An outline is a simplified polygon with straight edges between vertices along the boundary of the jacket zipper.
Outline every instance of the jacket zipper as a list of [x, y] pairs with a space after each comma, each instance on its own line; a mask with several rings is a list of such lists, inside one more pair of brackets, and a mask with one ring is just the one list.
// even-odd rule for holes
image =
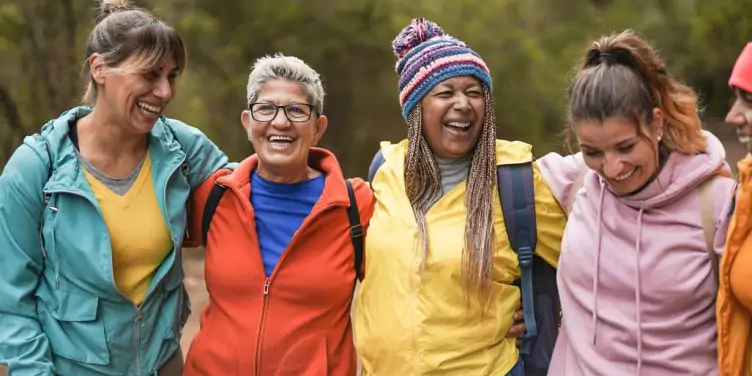
[[[266, 315], [267, 304], [271, 281], [274, 279], [288, 252], [287, 252], [295, 242], [303, 229], [318, 216], [324, 213], [336, 205], [330, 203], [317, 212], [314, 217], [309, 217], [305, 219], [298, 230], [294, 234], [289, 243], [287, 248], [282, 254], [270, 276], [265, 278], [263, 287], [262, 308], [260, 321], [256, 341], [256, 355], [255, 364], [256, 366], [255, 375], [262, 376], [261, 360], [262, 358], [262, 340]], [[217, 182], [216, 184], [230, 189], [237, 196], [241, 203], [248, 218], [253, 218], [252, 211], [252, 207], [249, 198], [245, 197], [241, 194], [236, 186], [232, 185], [227, 185]], [[260, 267], [263, 272], [264, 266], [261, 262]]]
[[262, 375], [261, 370], [262, 372], [261, 364], [262, 356], [261, 358], [262, 349], [261, 342], [262, 344], [263, 329], [265, 321], [266, 315], [266, 309], [268, 296], [269, 292], [270, 282], [270, 277], [266, 277], [264, 281], [263, 290], [262, 307], [261, 316], [258, 333], [257, 332], [256, 349], [257, 349], [256, 354], [256, 370], [255, 374], [258, 376]]
[[[97, 212], [103, 220], [103, 215], [101, 211], [97, 205], [88, 197], [78, 192], [73, 191], [69, 190], [51, 190], [43, 192], [50, 195], [54, 194], [65, 193], [81, 197], [93, 205]], [[58, 291], [60, 286], [59, 277], [59, 266], [56, 266], [55, 275], [55, 290]], [[47, 258], [48, 254], [45, 246], [42, 247], [43, 257]], [[56, 253], [56, 265], [59, 264], [60, 254], [59, 249]], [[57, 214], [59, 210], [57, 207], [50, 206], [50, 210], [54, 211]], [[43, 235], [40, 228], [40, 241], [45, 242], [41, 239]]]
[[141, 376], [141, 365], [140, 352], [141, 334], [141, 330], [145, 322], [145, 318], [141, 310], [141, 305], [136, 305], [136, 317], [134, 321], [135, 328], [136, 332], [136, 341], [135, 345], [136, 359], [137, 375]]
[[[140, 356], [141, 350], [141, 339], [142, 329], [145, 323], [146, 318], [143, 314], [142, 309], [144, 303], [149, 297], [149, 290], [140, 304], [135, 305], [136, 311], [135, 325], [136, 327], [136, 345], [135, 349], [137, 369], [137, 376], [141, 376], [141, 360]], [[167, 187], [170, 179], [184, 163], [184, 159], [173, 166], [168, 174], [163, 186], [163, 201], [162, 203], [163, 215], [167, 216]], [[175, 255], [175, 259], [171, 268], [174, 268], [175, 262], [180, 262], [176, 259], [180, 253], [180, 244], [175, 244], [173, 239], [173, 244]], [[156, 281], [154, 289], [151, 291], [156, 291], [164, 279], [164, 278], [167, 273], [161, 276], [160, 281]], [[168, 217], [163, 218], [167, 226], [172, 240], [172, 231]], [[178, 312], [182, 312], [182, 306], [178, 306]], [[113, 282], [114, 280], [114, 268], [113, 270]], [[180, 320], [180, 316], [175, 319]]]
[[[143, 305], [151, 295], [147, 291], [147, 294], [139, 305], [134, 304], [136, 311], [136, 317], [134, 321], [134, 325], [136, 330], [136, 340], [135, 349], [136, 357], [137, 375], [141, 376], [141, 360], [140, 356], [141, 340], [141, 328], [144, 326], [146, 318], [143, 314], [141, 309]], [[58, 193], [65, 193], [78, 196], [83, 198], [93, 205], [104, 224], [104, 218], [100, 208], [91, 198], [81, 193], [70, 190], [49, 190], [47, 194]], [[183, 163], [184, 160], [176, 164], [168, 175], [164, 185], [163, 193], [163, 207], [164, 213], [167, 213], [167, 183]], [[111, 276], [114, 288], [123, 298], [127, 300], [126, 296], [116, 286], [114, 274], [114, 268], [112, 265], [112, 259], [110, 259], [111, 269]], [[59, 291], [59, 278], [56, 272], [55, 285], [55, 289]], [[153, 291], [156, 291], [164, 278], [162, 275], [162, 279], [157, 282]], [[176, 246], [173, 241], [176, 253], [176, 255], [179, 245]], [[165, 218], [169, 230], [169, 221]], [[53, 210], [57, 212], [57, 207]], [[178, 307], [179, 311], [183, 307]], [[58, 259], [60, 257], [58, 251]], [[170, 231], [171, 235], [172, 238], [172, 231]], [[46, 253], [46, 250], [42, 252]]]

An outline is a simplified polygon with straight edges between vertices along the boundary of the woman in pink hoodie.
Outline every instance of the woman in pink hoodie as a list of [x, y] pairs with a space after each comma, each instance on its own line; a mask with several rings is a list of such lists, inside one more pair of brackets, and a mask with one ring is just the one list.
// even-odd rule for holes
[[574, 156], [547, 155], [540, 160], [541, 171], [561, 205], [571, 208], [563, 239], [558, 274], [563, 320], [548, 375], [584, 376], [593, 375], [717, 375], [715, 305], [717, 281], [714, 271], [724, 242], [728, 211], [733, 185], [723, 146], [713, 135], [702, 130], [695, 93], [666, 72], [664, 65], [650, 46], [630, 30], [598, 39], [589, 49], [569, 90], [570, 131], [582, 151]]

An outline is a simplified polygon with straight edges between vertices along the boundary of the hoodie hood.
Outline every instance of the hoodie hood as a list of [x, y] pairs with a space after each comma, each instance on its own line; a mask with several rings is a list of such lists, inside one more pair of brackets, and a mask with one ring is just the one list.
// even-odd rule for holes
[[621, 197], [622, 201], [629, 206], [638, 209], [651, 209], [668, 205], [689, 191], [696, 188], [709, 178], [718, 175], [731, 176], [731, 168], [725, 160], [725, 149], [719, 140], [710, 132], [702, 131], [707, 140], [707, 149], [705, 153], [691, 155], [675, 152], [670, 155], [657, 177], [642, 190], [634, 195]]

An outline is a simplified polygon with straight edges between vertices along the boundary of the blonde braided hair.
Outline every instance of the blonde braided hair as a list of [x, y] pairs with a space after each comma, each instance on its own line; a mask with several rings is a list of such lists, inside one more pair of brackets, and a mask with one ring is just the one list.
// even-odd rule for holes
[[[496, 188], [496, 154], [495, 150], [496, 132], [496, 123], [493, 99], [489, 88], [483, 84], [484, 108], [483, 128], [479, 140], [470, 152], [472, 156], [467, 178], [467, 190], [465, 202], [467, 210], [467, 216], [462, 254], [462, 273], [464, 293], [468, 303], [474, 291], [484, 311], [490, 306], [495, 238], [492, 203], [493, 193]], [[406, 193], [412, 207], [417, 223], [419, 238], [415, 245], [422, 251], [421, 270], [424, 270], [429, 251], [428, 232], [425, 215], [441, 193], [441, 181], [439, 169], [435, 157], [422, 133], [422, 107], [419, 103], [410, 113], [407, 120], [408, 130], [408, 147], [405, 163], [405, 175]]]

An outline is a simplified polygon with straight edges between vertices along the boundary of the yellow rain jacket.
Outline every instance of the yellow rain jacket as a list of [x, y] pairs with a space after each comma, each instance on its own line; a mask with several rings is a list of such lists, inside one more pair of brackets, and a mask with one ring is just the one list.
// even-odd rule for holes
[[[393, 376], [432, 375], [504, 375], [517, 363], [518, 353], [514, 339], [505, 337], [513, 322], [513, 313], [521, 306], [520, 290], [512, 284], [521, 274], [516, 254], [509, 245], [497, 191], [494, 192], [493, 206], [497, 247], [494, 262], [494, 280], [491, 309], [482, 317], [474, 298], [469, 306], [463, 295], [461, 264], [464, 242], [466, 181], [462, 182], [438, 200], [426, 215], [430, 250], [425, 270], [420, 271], [421, 255], [414, 245], [418, 237], [415, 218], [405, 192], [404, 169], [407, 141], [398, 144], [382, 143], [381, 148], [385, 161], [371, 182], [377, 202], [366, 239], [366, 273], [355, 302], [354, 325], [356, 348], [362, 363], [363, 375]], [[538, 237], [536, 253], [556, 267], [566, 217], [564, 212], [540, 174], [536, 164], [534, 171], [535, 199]], [[525, 162], [532, 159], [531, 146], [526, 143], [497, 140], [496, 145], [497, 165]]]

